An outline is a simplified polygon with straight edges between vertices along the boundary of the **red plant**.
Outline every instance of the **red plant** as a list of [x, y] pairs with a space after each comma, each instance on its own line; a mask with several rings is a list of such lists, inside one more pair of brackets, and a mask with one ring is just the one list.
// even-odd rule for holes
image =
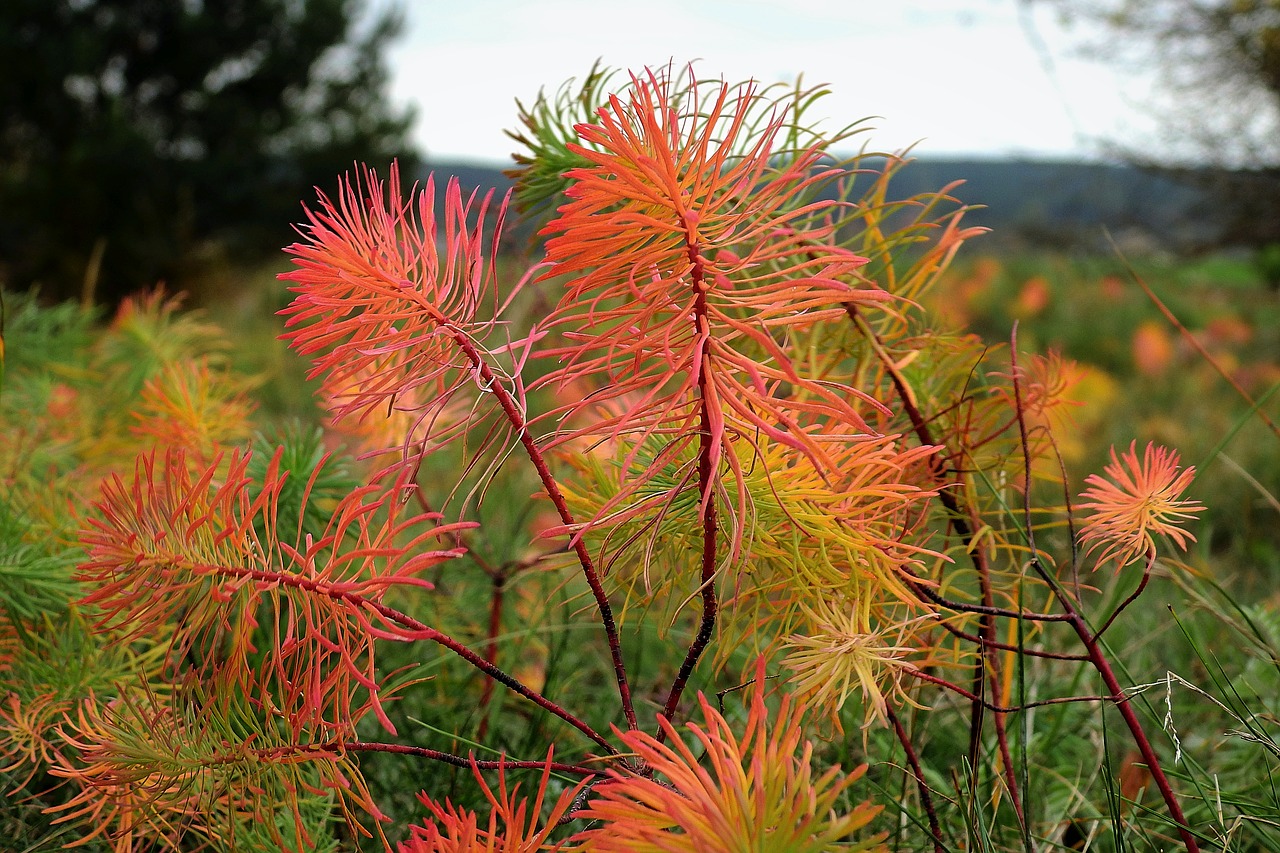
[[[462, 436], [473, 423], [438, 419], [467, 387], [484, 392], [495, 383], [506, 383], [522, 407], [520, 390], [491, 357], [509, 348], [491, 343], [501, 311], [495, 286], [493, 257], [486, 255], [486, 221], [492, 197], [464, 199], [456, 179], [445, 190], [443, 223], [437, 216], [434, 177], [407, 201], [403, 196], [398, 169], [394, 164], [386, 187], [372, 170], [344, 184], [336, 202], [323, 196], [302, 232], [306, 240], [289, 248], [299, 268], [287, 275], [297, 296], [284, 313], [289, 317], [284, 337], [300, 354], [316, 356], [311, 376], [324, 376], [324, 395], [336, 417], [372, 418], [389, 411], [405, 412], [415, 424], [402, 438], [430, 434], [430, 446], [405, 447], [406, 453], [420, 454]], [[500, 234], [506, 203], [499, 204], [493, 229]]]
[[471, 766], [477, 781], [492, 809], [487, 821], [483, 822], [475, 812], [457, 807], [447, 801], [440, 806], [424, 794], [419, 798], [430, 812], [433, 819], [419, 826], [412, 827], [412, 838], [397, 848], [400, 853], [534, 853], [540, 850], [561, 848], [550, 841], [554, 829], [566, 818], [585, 782], [564, 790], [557, 798], [545, 820], [541, 817], [550, 779], [552, 752], [548, 752], [546, 766], [539, 780], [536, 796], [530, 801], [520, 795], [520, 785], [508, 786], [505, 762], [499, 762], [497, 792], [488, 786], [473, 760]]
[[[310, 359], [333, 424], [357, 435], [383, 468], [331, 495], [324, 453], [257, 455], [228, 445], [246, 432], [247, 411], [203, 361], [188, 369], [128, 370], [129, 350], [103, 350], [143, 400], [134, 436], [161, 444], [133, 457], [133, 473], [109, 475], [80, 538], [80, 612], [100, 639], [145, 661], [140, 681], [29, 690], [0, 704], [0, 752], [6, 765], [33, 773], [40, 763], [73, 786], [58, 819], [88, 824], [123, 849], [139, 843], [240, 845], [261, 824], [276, 847], [306, 849], [317, 824], [303, 812], [335, 808], [360, 832], [385, 816], [360, 772], [360, 755], [413, 756], [473, 771], [490, 814], [422, 796], [431, 814], [400, 850], [813, 850], [874, 847], [873, 805], [845, 806], [850, 786], [865, 770], [820, 769], [806, 714], [861, 704], [862, 720], [894, 729], [919, 792], [935, 850], [945, 843], [928, 778], [900, 706], [935, 688], [968, 702], [971, 766], [990, 750], [1028, 846], [1033, 838], [1009, 744], [1007, 719], [1039, 703], [1115, 701], [1190, 852], [1197, 843], [1103, 646], [1083, 614], [1083, 594], [1069, 595], [1033, 518], [1032, 472], [1048, 470], [1071, 367], [1054, 355], [1022, 371], [1015, 339], [1003, 366], [975, 339], [937, 335], [915, 303], [970, 235], [941, 194], [896, 203], [887, 195], [894, 159], [855, 197], [866, 170], [831, 158], [830, 142], [799, 128], [810, 95], [676, 77], [669, 71], [638, 74], [573, 128], [562, 171], [535, 157], [521, 191], [535, 208], [562, 189], [565, 199], [541, 232], [547, 254], [536, 283], [551, 310], [530, 325], [513, 309], [532, 272], [504, 291], [494, 263], [507, 204], [428, 179], [406, 192], [394, 164], [385, 183], [365, 169], [318, 202], [293, 245], [285, 340]], [[477, 741], [504, 723], [494, 684], [531, 703], [530, 730], [584, 739], [570, 761], [479, 760], [423, 745], [369, 740], [373, 720], [399, 738], [387, 703], [420, 683], [384, 664], [388, 644], [430, 644], [481, 676]], [[607, 702], [583, 664], [592, 700], [579, 710], [543, 694], [544, 668], [504, 666], [507, 586], [530, 579], [590, 597], [618, 703]], [[1179, 526], [1201, 507], [1180, 497], [1192, 477], [1169, 452], [1149, 448], [1141, 463], [1132, 448], [1086, 491], [1084, 542], [1122, 564], [1153, 553], [1153, 535], [1191, 540]], [[1092, 665], [1108, 692], [1013, 704], [1010, 662], [1035, 656]], [[759, 654], [741, 725], [698, 694], [701, 722], [680, 726], [685, 690]], [[669, 657], [646, 665], [637, 697], [613, 606], [623, 593], [627, 619], [665, 614]], [[154, 337], [199, 342], [205, 327], [174, 321], [155, 297], [120, 318]], [[1025, 635], [1065, 624], [1081, 643], [1076, 652], [1029, 648]], [[556, 519], [537, 533], [511, 516], [545, 516], [522, 502], [531, 487]], [[22, 656], [29, 619], [4, 628], [7, 668]], [[771, 716], [765, 686], [770, 659], [789, 685]], [[539, 131], [548, 109], [525, 114], [530, 137], [547, 146], [564, 134]], [[541, 771], [532, 801], [506, 779], [521, 770]], [[472, 685], [447, 680], [441, 698], [463, 703]], [[1007, 509], [1007, 482], [1021, 485], [1021, 523]], [[471, 620], [462, 612], [478, 585], [488, 599]], [[73, 389], [59, 407], [90, 403]], [[578, 577], [559, 576], [564, 551]]]
[[576, 816], [600, 823], [574, 836], [583, 850], [605, 853], [714, 853], [745, 850], [797, 853], [827, 851], [837, 844], [844, 850], [864, 850], [876, 847], [883, 836], [868, 835], [861, 843], [844, 843], [870, 822], [881, 809], [864, 802], [843, 813], [838, 809], [843, 794], [866, 770], [865, 765], [846, 775], [834, 766], [816, 776], [812, 767], [813, 745], [803, 739], [804, 705], [784, 695], [772, 722], [766, 704], [764, 665], [761, 660], [746, 700], [750, 710], [741, 735], [701, 693], [698, 698], [704, 724], [687, 724], [700, 757], [664, 717], [658, 721], [672, 745], [644, 732], [619, 733], [625, 744], [642, 760], [646, 773], [610, 771], [611, 779], [596, 785], [594, 799]]
[[631, 476], [600, 514], [628, 505], [637, 488], [692, 443], [699, 445], [697, 485], [707, 528], [715, 527], [714, 491], [722, 488], [735, 511], [730, 539], [735, 557], [740, 553], [749, 507], [743, 472], [754, 455], [753, 434], [802, 449], [827, 471], [837, 467], [811, 432], [816, 420], [849, 434], [868, 431], [856, 403], [880, 405], [848, 386], [835, 388], [802, 375], [783, 348], [787, 334], [844, 315], [846, 304], [884, 304], [891, 296], [855, 273], [868, 260], [832, 242], [835, 227], [811, 225], [817, 214], [837, 204], [808, 197], [840, 172], [823, 164], [825, 143], [797, 151], [775, 149], [788, 117], [782, 111], [759, 127], [753, 120], [760, 99], [754, 85], [689, 87], [681, 103], [672, 98], [677, 81], [651, 72], [634, 76], [626, 98], [614, 95], [598, 112], [598, 124], [578, 126], [581, 142], [568, 147], [592, 165], [567, 172], [569, 201], [543, 230], [550, 267], [542, 276], [567, 278], [560, 304], [540, 328], [564, 336], [566, 343], [541, 353], [559, 362], [542, 384], [565, 387], [587, 380], [592, 389], [555, 414], [567, 423], [556, 442], [604, 437], [638, 448], [655, 436], [666, 446], [644, 469]]
[[1088, 477], [1089, 488], [1081, 496], [1088, 502], [1080, 504], [1080, 509], [1093, 510], [1081, 532], [1081, 541], [1089, 544], [1089, 552], [1101, 549], [1100, 565], [1114, 560], [1121, 567], [1155, 553], [1154, 535], [1166, 535], [1182, 550], [1196, 537], [1180, 527], [1205, 508], [1199, 502], [1179, 498], [1195, 478], [1195, 468], [1180, 469], [1178, 453], [1149, 443], [1139, 461], [1134, 441], [1121, 457], [1111, 448], [1111, 463], [1105, 467], [1106, 478], [1095, 474]]
[[[90, 559], [80, 567], [79, 578], [94, 590], [82, 601], [99, 612], [97, 628], [117, 632], [126, 641], [180, 626], [172, 654], [198, 659], [198, 673], [226, 684], [271, 686], [278, 709], [296, 731], [318, 726], [349, 737], [365, 711], [372, 711], [392, 731], [381, 705], [382, 676], [375, 665], [375, 641], [404, 629], [378, 607], [387, 589], [397, 586], [430, 587], [418, 575], [427, 568], [460, 552], [421, 547], [460, 528], [434, 525], [435, 518], [417, 513], [403, 517], [400, 488], [371, 485], [350, 493], [335, 510], [329, 526], [318, 538], [309, 533], [292, 542], [278, 522], [276, 502], [286, 474], [269, 465], [265, 482], [253, 483], [246, 475], [249, 458], [236, 453], [196, 470], [175, 450], [159, 460], [151, 453], [140, 458], [131, 483], [114, 476], [104, 484], [100, 512], [83, 538]], [[263, 663], [254, 642], [263, 607], [272, 638]], [[267, 682], [256, 665], [276, 677]], [[362, 702], [352, 701], [359, 692], [368, 697]]]

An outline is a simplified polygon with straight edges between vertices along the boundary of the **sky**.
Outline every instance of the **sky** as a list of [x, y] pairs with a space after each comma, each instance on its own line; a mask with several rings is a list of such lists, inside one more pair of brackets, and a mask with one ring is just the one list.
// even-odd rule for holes
[[[700, 77], [721, 77], [727, 81], [792, 82], [801, 74], [806, 85], [825, 84], [832, 90], [811, 112], [833, 130], [871, 116], [869, 142], [878, 151], [914, 147], [915, 155], [1097, 159], [1107, 139], [1133, 143], [1150, 131], [1139, 108], [1144, 80], [1079, 55], [1082, 33], [1062, 28], [1050, 10], [1018, 0], [529, 0], [399, 0], [407, 19], [405, 32], [389, 51], [393, 99], [417, 107], [416, 139], [431, 160], [503, 164], [517, 147], [502, 131], [517, 125], [516, 99], [529, 104], [542, 88], [553, 94], [568, 78], [583, 78], [597, 59], [615, 69], [694, 63]], [[375, 0], [375, 10], [395, 0]]]

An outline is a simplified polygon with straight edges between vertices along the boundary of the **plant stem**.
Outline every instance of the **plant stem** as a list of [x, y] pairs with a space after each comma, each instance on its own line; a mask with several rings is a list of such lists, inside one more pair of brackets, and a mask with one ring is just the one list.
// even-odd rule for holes
[[1045, 613], [1029, 611], [1020, 611], [956, 601], [941, 596], [932, 590], [924, 579], [904, 572], [909, 587], [920, 596], [944, 608], [957, 612], [963, 612], [1015, 619], [1033, 622], [1070, 622], [1072, 617], [1064, 613]]
[[[1034, 618], [1038, 621], [1061, 621], [1053, 614], [1026, 614], [1022, 612], [1001, 612], [994, 604], [990, 580], [990, 566], [981, 546], [968, 549], [978, 575], [983, 605], [957, 606], [935, 594], [922, 583], [916, 583], [913, 588], [931, 600], [955, 610], [977, 613], [981, 616], [979, 626], [978, 665], [974, 674], [970, 720], [969, 749], [970, 765], [976, 769], [980, 745], [984, 706], [981, 697], [986, 679], [990, 678], [996, 705], [1000, 703], [998, 662], [992, 646], [996, 638], [994, 620], [995, 616], [1008, 615], [1020, 619]], [[884, 349], [878, 336], [852, 303], [845, 303], [846, 313], [867, 339], [892, 383], [921, 445], [936, 446], [933, 436], [905, 379]], [[948, 487], [955, 473], [944, 470], [939, 463], [929, 467], [939, 487], [938, 494], [958, 535], [968, 544], [973, 545], [974, 532], [981, 526], [974, 507], [963, 507]], [[997, 712], [992, 716], [997, 742], [1013, 807], [1025, 839], [1027, 825], [1009, 749], [1004, 714]]]
[[[1198, 844], [1181, 809], [1180, 804], [1162, 768], [1160, 761], [1144, 731], [1130, 702], [1119, 702], [1117, 706], [1136, 743], [1171, 816], [1178, 826], [1178, 831], [1188, 853], [1199, 853]], [[1083, 618], [1077, 614], [1071, 624], [1089, 652], [1091, 662], [1103, 679], [1105, 685], [1112, 694], [1121, 694], [1123, 690], [1112, 668]]]
[[1100, 639], [1121, 613], [1140, 596], [1148, 584], [1150, 579], [1155, 557], [1154, 552], [1150, 552], [1142, 577], [1136, 589], [1113, 611], [1100, 628], [1092, 633], [1095, 640]]
[[944, 853], [945, 848], [943, 842], [939, 823], [932, 798], [932, 794], [925, 780], [922, 768], [909, 735], [891, 707], [886, 707], [886, 714], [902, 746], [916, 782], [927, 817], [935, 853]]
[[1021, 712], [1029, 709], [1070, 703], [1107, 701], [1116, 702], [1127, 702], [1129, 698], [1123, 694], [1058, 697], [1030, 702], [1014, 706], [999, 706], [991, 704], [981, 697], [947, 680], [930, 674], [921, 670], [907, 670], [907, 675], [936, 685], [955, 693], [972, 702], [980, 702], [985, 709], [994, 713], [1008, 714]]
[[337, 742], [320, 745], [314, 748], [327, 750], [341, 750], [349, 752], [370, 752], [391, 753], [424, 757], [457, 767], [467, 768], [472, 767], [481, 770], [526, 769], [541, 769], [587, 777], [602, 775], [600, 769], [571, 764], [542, 761], [482, 760], [416, 746], [373, 742]]
[[[488, 631], [484, 653], [485, 660], [496, 666], [497, 644], [496, 639], [500, 631], [504, 599], [506, 577], [505, 568], [497, 570], [491, 577], [492, 585]], [[488, 710], [492, 698], [494, 681], [486, 678], [483, 685], [479, 706], [480, 719], [476, 736], [478, 740], [483, 740], [487, 734], [489, 721]]]
[[1086, 661], [1090, 658], [1085, 654], [1053, 652], [1041, 649], [1019, 648], [1014, 645], [996, 641], [987, 641], [980, 636], [963, 631], [944, 622], [940, 622], [941, 627], [949, 633], [958, 638], [980, 645], [984, 645], [994, 649], [1022, 654], [1032, 657], [1038, 657], [1047, 659], [1069, 661]]
[[617, 750], [603, 737], [582, 720], [532, 689], [451, 637], [381, 603], [361, 599], [365, 606], [375, 610], [384, 617], [401, 624], [411, 632], [407, 637], [424, 639], [437, 643], [458, 655], [475, 667], [510, 689], [572, 725], [599, 745], [605, 748], [613, 755]]
[[[482, 357], [476, 346], [466, 334], [445, 321], [453, 333], [456, 342], [474, 366], [483, 384], [495, 397], [515, 431], [561, 519], [567, 526], [574, 527], [575, 521], [538, 445], [530, 433], [525, 415]], [[634, 730], [638, 727], [629, 684], [622, 656], [620, 639], [612, 609], [596, 568], [582, 538], [577, 536], [573, 543], [573, 548], [598, 607], [609, 647], [615, 678], [624, 715], [629, 729]]]
[[213, 573], [233, 577], [245, 577], [262, 582], [303, 589], [350, 604], [357, 613], [367, 610], [377, 614], [385, 623], [399, 627], [379, 629], [366, 621], [363, 627], [371, 636], [403, 640], [425, 640], [441, 645], [496, 681], [573, 726], [612, 755], [617, 755], [617, 749], [587, 723], [509, 674], [453, 638], [387, 605], [315, 580], [281, 572], [274, 572], [230, 566], [205, 566]]
[[[1101, 676], [1108, 691], [1113, 695], [1121, 695], [1123, 690], [1100, 646], [1099, 639], [1101, 632], [1093, 632], [1071, 599], [1050, 576], [1039, 559], [1030, 512], [1031, 466], [1027, 431], [1021, 399], [1020, 378], [1017, 362], [1017, 327], [1015, 323], [1011, 337], [1011, 367], [1016, 413], [1024, 459], [1024, 520], [1032, 567], [1050, 587], [1088, 653], [1090, 662]], [[1138, 747], [1178, 829], [1188, 853], [1198, 853], [1198, 846], [1160, 762], [1135, 713], [1130, 702], [1119, 702], [1118, 708]], [[1119, 609], [1126, 607], [1145, 587], [1147, 579], [1145, 575], [1137, 590]], [[1152, 547], [1148, 554], [1148, 571], [1155, 555]], [[1110, 625], [1110, 618], [1104, 628]]]
[[[708, 308], [700, 258], [695, 245], [690, 241], [693, 283], [698, 292], [694, 306], [695, 334], [703, 338], [704, 346], [700, 349], [704, 363], [697, 365], [700, 402], [700, 420], [698, 472], [699, 501], [703, 538], [699, 594], [702, 601], [702, 609], [698, 631], [673, 682], [664, 706], [663, 717], [672, 721], [684, 688], [700, 657], [712, 639], [718, 611], [718, 602], [715, 588], [718, 524], [714, 486], [715, 466], [713, 462], [714, 443], [707, 390], [708, 378], [705, 344], [709, 336]], [[666, 731], [660, 726], [656, 736], [661, 743]]]

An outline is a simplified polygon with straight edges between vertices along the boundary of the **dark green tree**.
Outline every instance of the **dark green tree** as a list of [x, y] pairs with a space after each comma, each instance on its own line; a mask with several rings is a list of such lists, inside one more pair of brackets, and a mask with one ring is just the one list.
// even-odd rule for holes
[[0, 198], [0, 280], [14, 288], [39, 283], [47, 296], [78, 296], [86, 281], [99, 280], [98, 297], [108, 300], [161, 279], [180, 279], [194, 252], [216, 244], [244, 257], [287, 243], [299, 201], [358, 161], [385, 162], [397, 156], [410, 174], [415, 165], [407, 134], [413, 116], [388, 104], [384, 47], [400, 30], [402, 17], [392, 10], [371, 19], [360, 0], [5, 0], [0, 6]]
[[1280, 240], [1280, 0], [1022, 0], [1054, 7], [1066, 23], [1081, 25], [1086, 53], [1109, 61], [1157, 71], [1163, 90], [1157, 103], [1148, 106], [1159, 122], [1160, 138], [1145, 141], [1140, 151], [1129, 145], [1119, 146], [1119, 153], [1138, 164], [1202, 189], [1206, 199], [1205, 214], [1216, 226], [1206, 248], [1224, 244], [1260, 248], [1259, 268], [1276, 286], [1280, 286], [1280, 266], [1274, 259]]

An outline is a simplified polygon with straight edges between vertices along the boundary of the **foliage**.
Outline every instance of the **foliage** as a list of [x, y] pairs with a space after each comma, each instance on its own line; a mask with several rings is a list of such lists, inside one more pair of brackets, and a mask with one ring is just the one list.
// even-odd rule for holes
[[[966, 258], [929, 298], [930, 306], [953, 324], [964, 326], [991, 340], [1007, 339], [1016, 323], [1020, 340], [1030, 349], [1054, 352], [1082, 367], [1075, 388], [1081, 404], [1070, 407], [1071, 429], [1058, 429], [1056, 443], [1076, 484], [1108, 463], [1107, 446], [1125, 447], [1134, 440], [1181, 448], [1183, 458], [1198, 465], [1196, 492], [1213, 496], [1201, 518], [1213, 551], [1242, 578], [1263, 579], [1280, 557], [1280, 531], [1273, 522], [1275, 504], [1266, 497], [1280, 492], [1280, 465], [1265, 418], [1275, 422], [1280, 415], [1275, 396], [1264, 399], [1280, 377], [1280, 307], [1244, 260], [1228, 257], [1208, 258], [1196, 263], [1166, 259], [1139, 259], [1129, 266], [1120, 259], [1039, 254]], [[1250, 405], [1197, 349], [1198, 344], [1252, 400], [1261, 401], [1260, 416], [1249, 416]], [[1187, 332], [1170, 324], [1138, 283], [1145, 280]]]
[[226, 241], [240, 253], [263, 250], [286, 239], [299, 196], [357, 159], [408, 156], [408, 118], [386, 102], [387, 71], [381, 53], [400, 25], [390, 11], [366, 22], [361, 0], [236, 0], [217, 4], [149, 2], [145, 0], [14, 0], [0, 10], [0, 45], [9, 65], [0, 88], [0, 252], [10, 286], [41, 282], [47, 295], [68, 299], [100, 281], [98, 296], [113, 303], [131, 290], [184, 272], [182, 264], [210, 239]]
[[475, 812], [456, 808], [447, 802], [442, 806], [423, 795], [422, 802], [430, 812], [433, 819], [412, 828], [412, 835], [409, 841], [398, 846], [400, 853], [448, 853], [452, 851], [505, 851], [509, 853], [525, 853], [545, 849], [557, 824], [567, 816], [585, 783], [581, 782], [576, 786], [561, 793], [540, 828], [543, 801], [550, 779], [550, 764], [554, 752], [548, 751], [547, 761], [534, 800], [530, 802], [520, 795], [520, 785], [508, 786], [501, 761], [498, 770], [499, 785], [497, 793], [491, 790], [473, 761], [472, 767], [475, 777], [492, 809], [485, 829]]
[[701, 694], [698, 698], [705, 725], [687, 724], [703, 755], [699, 756], [685, 743], [667, 720], [659, 718], [660, 730], [674, 745], [641, 730], [621, 734], [621, 739], [649, 769], [665, 777], [665, 781], [647, 773], [612, 771], [610, 779], [596, 785], [595, 796], [580, 816], [598, 822], [574, 838], [588, 851], [695, 851], [716, 849], [775, 851], [784, 853], [838, 849], [856, 850], [873, 848], [880, 839], [874, 837], [860, 845], [840, 843], [870, 822], [879, 809], [865, 802], [846, 814], [837, 813], [842, 790], [853, 784], [865, 769], [842, 777], [837, 766], [813, 779], [810, 763], [812, 743], [802, 743], [805, 708], [785, 696], [771, 725], [765, 701], [763, 660], [747, 699], [750, 709], [740, 741], [723, 715]]
[[[157, 292], [125, 300], [106, 330], [90, 334], [91, 313], [68, 306], [40, 310], [33, 297], [6, 294], [6, 366], [0, 408], [9, 437], [3, 451], [5, 577], [14, 581], [3, 586], [4, 644], [0, 656], [9, 687], [0, 716], [5, 771], [15, 793], [24, 789], [60, 824], [73, 819], [91, 830], [65, 840], [111, 834], [118, 849], [144, 838], [178, 838], [189, 825], [197, 836], [210, 816], [196, 816], [189, 800], [169, 811], [157, 805], [162, 799], [134, 789], [145, 779], [156, 785], [166, 771], [145, 769], [142, 764], [160, 748], [145, 737], [164, 736], [170, 726], [211, 738], [215, 730], [182, 715], [196, 713], [198, 705], [172, 707], [174, 669], [168, 630], [125, 643], [123, 634], [101, 628], [91, 610], [76, 602], [86, 590], [73, 573], [85, 557], [76, 530], [88, 523], [86, 498], [121, 460], [151, 453], [162, 443], [176, 459], [213, 459], [221, 445], [245, 440], [250, 434], [249, 384], [226, 369], [226, 334], [193, 312], [180, 313], [178, 301]], [[11, 837], [38, 850], [65, 831], [36, 821]], [[136, 763], [132, 771], [91, 758], [99, 749], [114, 754], [132, 742]], [[70, 790], [56, 780], [84, 773], [95, 781]], [[194, 762], [175, 778], [190, 779]]]
[[[821, 90], [723, 83], [670, 67], [617, 76], [596, 68], [582, 89], [524, 110], [518, 198], [545, 237], [545, 258], [525, 275], [506, 274], [496, 253], [508, 200], [463, 193], [455, 180], [405, 187], [398, 171], [359, 170], [310, 210], [293, 247], [284, 339], [311, 362], [325, 429], [258, 423], [216, 328], [156, 294], [127, 303], [103, 332], [91, 332], [82, 315], [13, 303], [5, 350], [80, 337], [83, 346], [10, 360], [0, 408], [16, 439], [6, 451], [4, 550], [17, 565], [0, 585], [0, 660], [13, 683], [0, 705], [0, 757], [13, 786], [85, 841], [125, 849], [328, 849], [360, 843], [405, 851], [582, 849], [725, 850], [997, 849], [1061, 844], [1102, 816], [1112, 844], [1199, 849], [1214, 801], [1183, 755], [1208, 758], [1147, 695], [1149, 658], [1115, 642], [1147, 588], [1170, 582], [1265, 650], [1267, 615], [1230, 614], [1203, 571], [1171, 556], [1194, 542], [1205, 557], [1195, 471], [1164, 446], [1118, 453], [1077, 502], [1070, 413], [1092, 376], [1062, 354], [1025, 355], [1014, 328], [1004, 346], [950, 328], [933, 298], [960, 245], [978, 234], [946, 191], [900, 200], [889, 189], [905, 159], [834, 154], [857, 128], [822, 134], [803, 116]], [[1087, 778], [1030, 767], [1060, 746], [1074, 761], [1100, 763], [1064, 734], [1092, 729], [1104, 739], [1101, 764], [1128, 768]], [[1240, 787], [1259, 824], [1231, 834], [1266, 839], [1260, 792]], [[1225, 694], [1217, 700], [1250, 726], [1265, 750], [1265, 724]], [[48, 665], [64, 649], [77, 666]]]
[[1099, 566], [1114, 558], [1120, 567], [1128, 565], [1153, 552], [1156, 546], [1154, 535], [1167, 536], [1184, 551], [1195, 536], [1180, 528], [1204, 510], [1203, 505], [1179, 498], [1194, 480], [1195, 468], [1180, 469], [1177, 453], [1148, 444], [1141, 461], [1136, 456], [1135, 443], [1119, 458], [1112, 449], [1112, 463], [1105, 468], [1107, 477], [1091, 474], [1087, 481], [1090, 487], [1080, 496], [1090, 501], [1079, 505], [1080, 510], [1093, 510], [1086, 525], [1081, 532], [1081, 544], [1089, 543], [1088, 554], [1099, 548], [1105, 549], [1098, 559]]
[[1129, 159], [1208, 192], [1212, 239], [1219, 245], [1246, 246], [1261, 250], [1280, 239], [1280, 211], [1275, 202], [1280, 184], [1280, 5], [1274, 0], [1095, 0], [1087, 2], [1040, 1], [1056, 8], [1066, 21], [1090, 26], [1093, 53], [1108, 60], [1155, 70], [1163, 90], [1145, 107], [1158, 119], [1161, 138], [1126, 147]]

